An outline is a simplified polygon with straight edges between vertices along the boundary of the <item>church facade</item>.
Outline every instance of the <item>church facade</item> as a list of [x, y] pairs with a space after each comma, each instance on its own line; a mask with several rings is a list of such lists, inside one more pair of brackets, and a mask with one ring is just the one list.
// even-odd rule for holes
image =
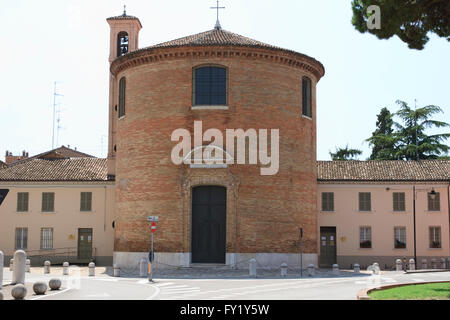
[[[318, 239], [316, 194], [317, 189], [316, 154], [316, 85], [325, 72], [321, 62], [302, 54], [276, 47], [226, 31], [218, 25], [212, 30], [145, 48], [138, 48], [138, 35], [141, 25], [137, 18], [125, 15], [106, 19], [111, 26], [110, 81], [109, 174], [115, 176], [116, 184], [114, 260], [120, 264], [134, 264], [149, 251], [150, 228], [146, 216], [159, 216], [157, 240], [154, 244], [158, 259], [172, 265], [189, 265], [193, 263], [237, 263], [257, 254], [260, 260], [277, 265], [282, 262], [293, 262], [299, 259], [299, 227], [303, 228], [303, 250], [305, 263], [317, 264]], [[245, 152], [246, 163], [237, 164], [237, 155], [231, 156], [231, 163], [174, 163], [171, 158], [172, 151], [177, 142], [170, 138], [177, 129], [186, 130], [193, 138], [197, 133], [195, 123], [201, 123], [205, 138], [207, 129], [217, 130], [225, 136], [227, 130], [242, 130], [241, 142], [248, 143]], [[279, 154], [276, 174], [261, 175], [261, 161], [251, 163], [253, 150], [248, 147], [260, 129], [271, 131], [279, 129], [279, 141], [270, 140], [270, 144], [279, 143]], [[192, 150], [207, 147], [204, 142], [192, 141]], [[240, 144], [237, 137], [228, 144], [224, 154], [229, 155], [230, 144]]]

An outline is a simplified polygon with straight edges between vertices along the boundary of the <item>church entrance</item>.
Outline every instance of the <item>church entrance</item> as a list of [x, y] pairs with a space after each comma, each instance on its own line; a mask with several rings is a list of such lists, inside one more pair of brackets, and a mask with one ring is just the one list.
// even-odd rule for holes
[[192, 232], [191, 237], [192, 263], [225, 263], [226, 247], [226, 195], [227, 191], [225, 187], [213, 186], [201, 186], [192, 188]]

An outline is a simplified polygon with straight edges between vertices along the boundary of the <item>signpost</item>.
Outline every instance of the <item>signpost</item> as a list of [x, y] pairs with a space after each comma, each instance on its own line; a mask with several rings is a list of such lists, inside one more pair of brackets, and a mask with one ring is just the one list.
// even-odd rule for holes
[[301, 226], [299, 230], [300, 234], [300, 273], [302, 279], [302, 244], [303, 230]]
[[149, 282], [153, 282], [152, 275], [152, 263], [154, 259], [154, 234], [156, 230], [156, 222], [160, 221], [158, 216], [148, 216], [147, 219], [147, 221], [151, 222], [151, 250], [149, 253], [149, 273], [148, 271], [149, 277]]

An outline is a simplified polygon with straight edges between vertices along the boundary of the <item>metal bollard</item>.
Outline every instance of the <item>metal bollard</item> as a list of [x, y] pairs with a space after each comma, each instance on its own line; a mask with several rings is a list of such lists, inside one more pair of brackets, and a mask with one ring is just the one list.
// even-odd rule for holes
[[257, 276], [256, 265], [257, 264], [256, 259], [255, 260], [254, 258], [249, 261], [249, 273], [250, 277], [255, 277]]
[[422, 269], [427, 269], [427, 259], [423, 258], [421, 262], [422, 263], [421, 268]]
[[332, 274], [334, 275], [338, 275], [340, 274], [339, 269], [339, 268], [338, 264], [333, 264], [332, 267]]
[[148, 276], [148, 268], [147, 259], [143, 258], [140, 261], [139, 266], [140, 264], [140, 277], [144, 277]]
[[446, 269], [446, 262], [445, 258], [442, 258], [440, 259], [441, 263], [441, 269]]
[[63, 265], [63, 275], [69, 275], [69, 264], [68, 262], [64, 262]]
[[31, 263], [30, 259], [27, 259], [26, 262], [26, 272], [29, 273], [31, 272]]
[[402, 271], [402, 260], [400, 259], [396, 259], [396, 271]]
[[89, 270], [89, 276], [95, 276], [95, 264], [94, 262], [90, 262], [88, 266]]
[[415, 270], [415, 261], [414, 259], [410, 259], [409, 262], [409, 270]]
[[354, 273], [356, 274], [360, 274], [360, 265], [358, 264], [354, 264]]
[[12, 271], [13, 271], [13, 269], [14, 259], [10, 259], [10, 265], [9, 270]]
[[120, 277], [120, 268], [118, 264], [114, 264], [113, 269], [113, 276], [116, 277]]
[[307, 268], [308, 268], [308, 276], [312, 277], [313, 276], [315, 275], [315, 269], [314, 264], [309, 264]]
[[[2, 289], [3, 277], [4, 258], [4, 255], [2, 251], [0, 249], [0, 290]], [[1, 298], [0, 300], [2, 300]]]
[[27, 256], [24, 250], [17, 250], [14, 254], [14, 264], [12, 284], [14, 285], [19, 284], [24, 284], [25, 282], [26, 262], [26, 258]]
[[281, 275], [282, 277], [286, 277], [287, 275], [288, 265], [286, 263], [282, 263], [280, 267], [281, 271]]

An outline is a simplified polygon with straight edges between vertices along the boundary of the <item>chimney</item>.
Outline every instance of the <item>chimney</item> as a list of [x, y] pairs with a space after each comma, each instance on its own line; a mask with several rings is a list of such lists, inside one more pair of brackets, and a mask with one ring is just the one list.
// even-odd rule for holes
[[28, 152], [24, 151], [23, 150], [22, 155], [17, 156], [13, 156], [12, 152], [6, 151], [5, 162], [6, 164], [10, 164], [15, 162], [18, 161], [28, 158]]

